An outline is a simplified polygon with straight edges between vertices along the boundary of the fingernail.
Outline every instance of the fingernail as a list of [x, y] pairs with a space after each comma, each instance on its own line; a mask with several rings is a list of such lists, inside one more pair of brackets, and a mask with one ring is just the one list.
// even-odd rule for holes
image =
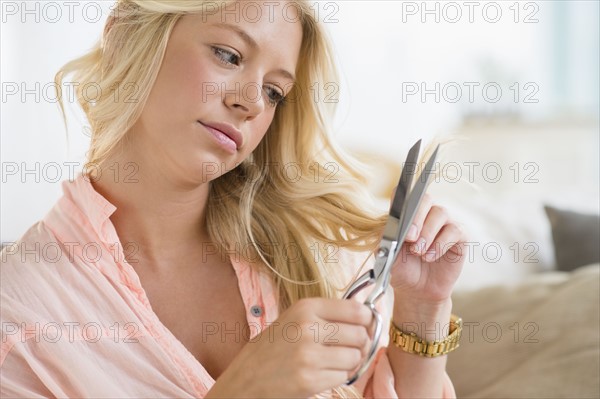
[[426, 242], [424, 238], [422, 236], [414, 245], [413, 243], [412, 250], [415, 252], [419, 253], [423, 253], [425, 249], [425, 246]]
[[417, 237], [417, 229], [416, 225], [412, 224], [407, 234], [407, 239], [411, 240], [415, 240]]
[[435, 260], [435, 256], [436, 256], [435, 250], [431, 250], [426, 253], [424, 258], [426, 262], [431, 262]]

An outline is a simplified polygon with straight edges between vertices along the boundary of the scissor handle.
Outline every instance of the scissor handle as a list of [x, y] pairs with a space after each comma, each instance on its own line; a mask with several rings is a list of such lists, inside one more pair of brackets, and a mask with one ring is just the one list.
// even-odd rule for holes
[[[373, 342], [370, 350], [364, 362], [351, 378], [346, 381], [346, 385], [351, 385], [368, 369], [374, 357], [381, 334], [382, 326], [381, 322], [382, 318], [380, 314], [375, 308], [375, 304], [368, 300], [363, 304], [367, 305], [372, 312], [376, 321], [376, 325]], [[350, 299], [356, 294], [364, 288], [375, 283], [376, 281], [374, 269], [370, 269], [362, 275], [352, 284], [343, 297], [343, 299]]]
[[377, 280], [375, 268], [379, 269], [388, 270], [394, 258], [390, 256], [390, 252], [394, 252], [396, 248], [396, 242], [384, 238], [376, 256], [376, 264], [374, 269], [370, 269], [362, 275], [352, 284], [343, 297], [343, 299], [348, 299], [352, 297], [364, 288], [370, 285], [375, 285], [374, 289], [367, 298], [364, 303], [372, 312], [375, 318], [376, 326], [371, 348], [364, 362], [353, 376], [346, 381], [346, 385], [350, 385], [356, 381], [368, 368], [373, 360], [381, 336], [382, 324], [382, 317], [375, 307], [375, 303], [380, 297], [389, 283], [389, 272], [384, 273], [383, 279]]
[[380, 314], [376, 309], [374, 303], [370, 303], [364, 302], [370, 309], [375, 317], [376, 325], [373, 342], [370, 350], [364, 362], [352, 377], [347, 380], [345, 384], [350, 385], [354, 383], [367, 370], [374, 359], [378, 343], [381, 335], [382, 329], [382, 318]]
[[364, 288], [376, 282], [375, 278], [374, 269], [369, 269], [354, 282], [349, 288], [344, 295], [342, 299], [348, 299], [352, 297]]

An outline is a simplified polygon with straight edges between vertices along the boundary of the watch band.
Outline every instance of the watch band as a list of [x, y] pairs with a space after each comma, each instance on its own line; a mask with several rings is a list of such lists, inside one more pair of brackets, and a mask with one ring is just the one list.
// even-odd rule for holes
[[417, 354], [421, 356], [430, 357], [435, 357], [447, 354], [459, 347], [459, 342], [462, 330], [463, 323], [461, 318], [455, 315], [451, 315], [451, 319], [449, 329], [449, 335], [442, 340], [432, 341], [428, 341], [418, 338], [414, 332], [410, 333], [406, 333], [402, 331], [390, 320], [390, 343], [392, 343], [397, 347], [409, 353]]

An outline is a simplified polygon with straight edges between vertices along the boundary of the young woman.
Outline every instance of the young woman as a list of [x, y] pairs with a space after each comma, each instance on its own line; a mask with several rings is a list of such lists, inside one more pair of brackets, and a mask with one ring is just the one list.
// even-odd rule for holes
[[[386, 218], [368, 207], [358, 172], [330, 139], [331, 104], [316, 101], [310, 91], [336, 81], [329, 43], [307, 2], [233, 2], [120, 0], [107, 22], [103, 38], [91, 52], [67, 64], [57, 75], [58, 86], [69, 73], [78, 84], [78, 98], [93, 132], [86, 170], [73, 181], [63, 182], [64, 195], [47, 215], [4, 252], [1, 273], [2, 313], [1, 396], [28, 397], [216, 397], [280, 398], [325, 395], [341, 397], [454, 397], [453, 387], [445, 372], [446, 356], [423, 357], [397, 346], [382, 344], [369, 370], [354, 385], [344, 385], [370, 349], [371, 311], [359, 301], [340, 298], [380, 239]], [[393, 271], [387, 314], [396, 327], [414, 325], [416, 337], [428, 341], [445, 340], [451, 315], [451, 291], [464, 261], [461, 249], [465, 238], [459, 226], [427, 198], [423, 203]], [[330, 164], [335, 165], [335, 179], [326, 179]]]

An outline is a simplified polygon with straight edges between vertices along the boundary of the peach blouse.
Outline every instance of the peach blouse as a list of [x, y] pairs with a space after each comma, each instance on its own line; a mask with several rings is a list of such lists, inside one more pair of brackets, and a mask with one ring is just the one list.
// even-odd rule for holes
[[[110, 218], [116, 208], [95, 190], [87, 178], [80, 173], [75, 180], [62, 182], [63, 195], [45, 217], [27, 230], [23, 237], [3, 250], [0, 270], [2, 338], [0, 356], [0, 397], [158, 398], [162, 397], [203, 398], [214, 383], [214, 379], [188, 350], [161, 322], [153, 311], [134, 268], [124, 260], [124, 251]], [[238, 279], [238, 285], [246, 310], [246, 315], [252, 339], [278, 317], [278, 308], [273, 285], [267, 275], [233, 257], [231, 261]], [[375, 360], [366, 374], [355, 384], [367, 398], [396, 398], [393, 375], [386, 353], [387, 337], [384, 337]], [[444, 397], [455, 397], [452, 384], [446, 374]]]

